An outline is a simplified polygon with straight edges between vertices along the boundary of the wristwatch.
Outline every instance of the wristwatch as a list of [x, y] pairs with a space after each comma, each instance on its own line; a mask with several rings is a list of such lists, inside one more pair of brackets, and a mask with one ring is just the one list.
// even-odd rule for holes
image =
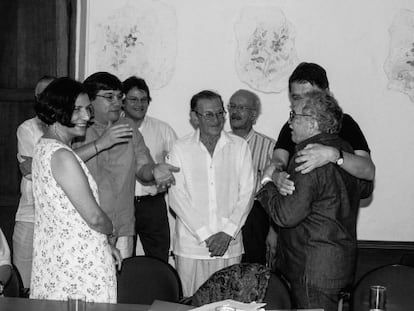
[[339, 153], [339, 156], [337, 160], [336, 159], [336, 163], [339, 167], [340, 166], [343, 164], [344, 160], [343, 151], [340, 149], [338, 149]]

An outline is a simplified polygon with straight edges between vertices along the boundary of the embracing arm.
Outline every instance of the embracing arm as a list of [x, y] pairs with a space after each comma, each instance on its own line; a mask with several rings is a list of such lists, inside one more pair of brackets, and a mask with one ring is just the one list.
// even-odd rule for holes
[[281, 195], [291, 195], [295, 189], [295, 186], [292, 180], [289, 179], [290, 175], [286, 171], [289, 159], [289, 152], [284, 149], [280, 148], [276, 148], [273, 152], [273, 154], [270, 166], [274, 166], [274, 172], [272, 176], [273, 181]]
[[98, 205], [94, 197], [86, 176], [82, 168], [72, 152], [65, 149], [59, 149], [52, 155], [51, 166], [53, 176], [57, 182], [62, 188], [75, 208], [91, 229], [106, 234], [111, 234], [113, 229], [111, 221], [108, 217]]
[[[335, 163], [339, 157], [339, 150], [334, 147], [317, 144], [309, 144], [302, 150], [298, 152], [298, 157], [295, 159], [296, 163], [303, 163], [297, 167], [296, 170], [304, 174], [308, 173], [314, 169], [322, 166], [330, 162]], [[341, 167], [350, 174], [360, 179], [373, 180], [375, 176], [375, 166], [368, 152], [363, 150], [355, 150], [354, 154], [343, 151], [344, 160]]]
[[281, 227], [294, 227], [306, 218], [311, 213], [311, 203], [313, 200], [313, 193], [316, 192], [312, 189], [318, 181], [312, 179], [312, 176], [308, 175], [302, 175], [303, 178], [296, 176], [295, 181], [298, 185], [297, 190], [292, 195], [286, 196], [281, 196], [275, 185], [271, 182], [266, 183], [257, 194], [256, 197], [268, 214], [277, 225]]

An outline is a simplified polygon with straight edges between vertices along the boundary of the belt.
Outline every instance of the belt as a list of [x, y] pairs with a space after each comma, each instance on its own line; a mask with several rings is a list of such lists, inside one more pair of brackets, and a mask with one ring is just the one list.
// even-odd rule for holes
[[154, 198], [161, 195], [164, 196], [165, 194], [165, 192], [160, 192], [162, 193], [156, 193], [155, 195], [151, 195], [137, 196], [134, 197], [134, 200], [139, 202], [140, 201], [151, 198]]
[[143, 196], [135, 196], [134, 199], [136, 201], [141, 201], [148, 198], [153, 197], [150, 195], [147, 195]]

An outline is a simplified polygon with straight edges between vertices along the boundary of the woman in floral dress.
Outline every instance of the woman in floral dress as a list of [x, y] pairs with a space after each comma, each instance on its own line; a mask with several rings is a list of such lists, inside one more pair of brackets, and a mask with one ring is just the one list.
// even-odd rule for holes
[[109, 218], [100, 208], [96, 184], [82, 160], [76, 155], [70, 147], [72, 140], [78, 136], [84, 136], [87, 124], [90, 118], [90, 101], [81, 83], [69, 78], [59, 78], [51, 83], [42, 94], [37, 112], [39, 118], [50, 126], [35, 148], [32, 167], [35, 208], [34, 247], [30, 298], [60, 300], [66, 300], [69, 295], [80, 294], [86, 296], [86, 301], [116, 303], [116, 276], [115, 263], [120, 264], [120, 252], [108, 242], [108, 236], [112, 233], [113, 227]]

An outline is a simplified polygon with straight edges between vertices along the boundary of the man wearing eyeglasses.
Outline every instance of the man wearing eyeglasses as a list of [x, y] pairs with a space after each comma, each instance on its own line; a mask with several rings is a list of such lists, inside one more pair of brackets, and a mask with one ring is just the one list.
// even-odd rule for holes
[[[310, 144], [300, 152], [296, 160], [300, 164], [296, 169], [304, 174], [308, 173], [314, 169], [329, 163], [335, 163], [350, 174], [356, 177], [368, 180], [373, 180], [375, 175], [375, 166], [371, 159], [368, 144], [359, 126], [350, 115], [344, 113], [343, 125], [339, 132], [339, 136], [349, 143], [350, 143], [354, 151], [351, 153], [328, 146], [320, 144]], [[303, 62], [294, 70], [289, 79], [289, 99], [292, 105], [297, 101], [302, 99], [307, 92], [315, 90], [329, 91], [329, 84], [325, 70], [319, 64]], [[279, 135], [275, 148], [272, 160], [277, 169], [274, 182], [277, 186], [281, 194], [286, 195], [292, 194], [295, 189], [295, 185], [289, 178], [285, 171], [288, 164], [289, 160], [294, 154], [294, 144], [291, 137], [291, 130], [287, 122], [283, 127]]]
[[299, 100], [293, 102], [289, 120], [289, 125], [292, 131], [292, 139], [296, 146], [296, 152], [286, 170], [297, 189], [290, 195], [281, 195], [272, 180], [275, 170], [274, 165], [265, 170], [262, 180], [263, 188], [259, 191], [257, 198], [280, 229], [278, 238], [276, 266], [289, 281], [295, 308], [302, 309], [322, 308], [327, 311], [336, 311], [340, 292], [347, 286], [352, 284], [355, 269], [356, 253], [356, 222], [360, 199], [371, 195], [373, 187], [372, 182], [356, 178], [334, 163], [329, 163], [303, 175], [297, 168], [301, 165], [297, 160], [301, 151], [309, 144], [319, 144], [349, 153], [353, 153], [352, 147], [337, 135], [342, 125], [343, 113], [334, 97], [323, 91], [313, 91], [306, 94]]
[[[170, 245], [170, 232], [168, 218], [168, 209], [165, 200], [166, 189], [143, 183], [137, 181], [135, 189], [135, 201], [136, 237], [137, 243], [136, 252], [142, 251], [139, 245], [139, 240], [146, 255], [158, 258], [168, 263]], [[152, 156], [158, 164], [165, 162], [165, 157], [170, 150], [177, 137], [176, 133], [167, 123], [152, 117], [148, 116], [147, 112], [151, 100], [150, 91], [148, 86], [144, 79], [133, 76], [126, 79], [123, 83], [123, 91], [126, 96], [124, 100], [123, 108], [126, 116], [132, 120], [135, 127], [141, 133]]]
[[[253, 126], [256, 122], [261, 110], [261, 103], [259, 98], [255, 93], [242, 89], [235, 92], [230, 98], [228, 106], [229, 117], [232, 133], [245, 139], [249, 145], [252, 155], [254, 171], [256, 174], [256, 184], [255, 191], [260, 190], [260, 181], [261, 175], [265, 168], [270, 162], [275, 144], [275, 140], [265, 135], [254, 130]], [[253, 206], [242, 229], [243, 239], [244, 253], [242, 261], [245, 262], [266, 264], [266, 240], [269, 230], [269, 217], [258, 201], [254, 201]]]
[[235, 135], [223, 131], [225, 120], [225, 112], [220, 94], [210, 91], [202, 91], [192, 96], [190, 117], [192, 123], [197, 129], [192, 133], [178, 140], [174, 145], [167, 158], [168, 162], [181, 168], [180, 172], [176, 174], [176, 185], [171, 187], [169, 195], [170, 205], [177, 215], [175, 235], [173, 248], [176, 262], [176, 267], [182, 281], [184, 297], [189, 297], [215, 272], [230, 265], [240, 262], [243, 249], [241, 229], [249, 212], [254, 186], [254, 176], [251, 153], [245, 140]]
[[[343, 116], [342, 126], [338, 134], [342, 138], [352, 146], [353, 152], [350, 153], [333, 147], [315, 143], [308, 145], [300, 151], [295, 161], [301, 164], [295, 169], [304, 174], [308, 173], [317, 168], [330, 163], [335, 163], [350, 174], [356, 177], [368, 180], [374, 180], [375, 174], [375, 166], [371, 158], [369, 147], [364, 135], [356, 121], [349, 115], [345, 113]], [[303, 98], [307, 92], [318, 90], [329, 92], [329, 82], [325, 70], [319, 64], [303, 62], [298, 65], [292, 73], [289, 79], [289, 98], [291, 105]], [[272, 157], [272, 163], [276, 168], [273, 180], [282, 195], [291, 195], [295, 190], [297, 186], [291, 179], [286, 170], [288, 164], [295, 152], [295, 145], [292, 139], [291, 133], [292, 131], [287, 121], [280, 131]], [[277, 240], [276, 234], [268, 237], [267, 243], [271, 253], [275, 252]]]
[[112, 221], [114, 229], [111, 240], [121, 252], [122, 259], [133, 255], [133, 238], [135, 234], [134, 199], [135, 183], [136, 179], [145, 182], [155, 182], [159, 188], [166, 188], [175, 182], [172, 173], [178, 169], [166, 164], [155, 164], [144, 141], [142, 136], [133, 126], [132, 121], [126, 118], [120, 117], [122, 102], [124, 98], [121, 81], [115, 76], [107, 72], [97, 72], [88, 77], [83, 84], [88, 93], [92, 105], [94, 109], [93, 123], [89, 126], [83, 139], [74, 146], [78, 155], [84, 160], [96, 182], [97, 182], [101, 207]]

